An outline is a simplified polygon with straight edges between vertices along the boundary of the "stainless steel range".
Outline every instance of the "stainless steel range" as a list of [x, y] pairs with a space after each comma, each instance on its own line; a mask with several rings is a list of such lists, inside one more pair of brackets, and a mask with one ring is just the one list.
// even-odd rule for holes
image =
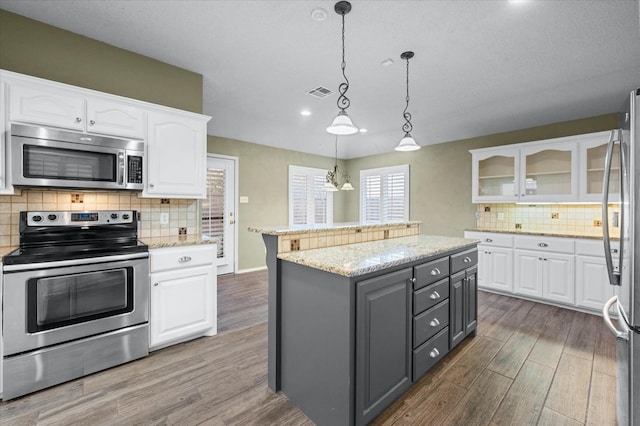
[[3, 399], [10, 399], [148, 355], [149, 270], [148, 265], [148, 247], [137, 240], [137, 224], [136, 211], [82, 211], [20, 212], [20, 248], [3, 257], [3, 278], [4, 282], [3, 315]]

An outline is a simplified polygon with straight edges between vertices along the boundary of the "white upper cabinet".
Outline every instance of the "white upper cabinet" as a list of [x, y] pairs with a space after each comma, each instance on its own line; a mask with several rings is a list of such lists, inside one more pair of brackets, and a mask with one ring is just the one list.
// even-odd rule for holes
[[87, 103], [86, 107], [87, 115], [86, 128], [88, 132], [112, 135], [126, 137], [142, 139], [145, 134], [145, 111], [138, 108], [102, 100], [87, 99]]
[[206, 123], [209, 118], [182, 116], [160, 112], [151, 112], [148, 117], [148, 125], [147, 156], [146, 187], [143, 191], [143, 197], [180, 198], [206, 198]]
[[[600, 201], [602, 197], [602, 181], [606, 148], [609, 131], [596, 133], [474, 150], [470, 151], [472, 155], [472, 202], [477, 203], [491, 202], [495, 203], [584, 202]], [[612, 193], [618, 192], [619, 182], [617, 151], [614, 157], [611, 188]]]
[[20, 122], [52, 126], [75, 130], [83, 131], [85, 127], [85, 99], [78, 95], [64, 91], [60, 91], [39, 85], [24, 86], [12, 83], [9, 88], [9, 120], [13, 122]]

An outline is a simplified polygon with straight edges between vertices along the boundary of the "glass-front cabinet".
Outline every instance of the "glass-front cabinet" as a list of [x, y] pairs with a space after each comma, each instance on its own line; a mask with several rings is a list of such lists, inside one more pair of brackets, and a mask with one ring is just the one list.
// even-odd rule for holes
[[[532, 203], [601, 202], [605, 158], [610, 131], [600, 132], [546, 140], [472, 150], [472, 203], [496, 202], [500, 203]], [[616, 146], [612, 161], [612, 171], [610, 181], [611, 201], [617, 201], [620, 187], [619, 152]]]
[[[580, 199], [586, 201], [592, 201], [597, 202], [602, 200], [603, 194], [603, 189], [604, 167], [610, 131], [593, 134], [588, 138], [581, 142], [579, 146], [580, 162]], [[615, 144], [612, 159], [612, 163], [609, 186], [610, 196], [610, 201], [615, 202], [619, 201], [620, 186], [620, 175], [619, 144]]]
[[473, 153], [472, 172], [473, 178], [472, 185], [473, 197], [473, 202], [516, 202], [518, 199], [518, 180], [519, 158], [519, 149], [506, 148], [504, 149], [495, 149], [484, 152]]

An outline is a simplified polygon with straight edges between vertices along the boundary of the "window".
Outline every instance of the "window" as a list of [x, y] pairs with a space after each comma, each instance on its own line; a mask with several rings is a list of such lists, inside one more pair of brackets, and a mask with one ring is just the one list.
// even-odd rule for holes
[[224, 257], [225, 239], [225, 228], [224, 224], [225, 212], [225, 205], [226, 171], [224, 168], [217, 168], [209, 167], [207, 170], [207, 198], [201, 201], [200, 207], [201, 213], [201, 224], [202, 234], [209, 237], [214, 237], [218, 239], [217, 248], [217, 258]]
[[360, 175], [360, 221], [367, 222], [407, 221], [409, 217], [409, 165], [402, 165], [382, 168], [361, 170]]
[[311, 168], [289, 165], [289, 225], [331, 224], [333, 221], [333, 194], [323, 190], [327, 171], [322, 169]]

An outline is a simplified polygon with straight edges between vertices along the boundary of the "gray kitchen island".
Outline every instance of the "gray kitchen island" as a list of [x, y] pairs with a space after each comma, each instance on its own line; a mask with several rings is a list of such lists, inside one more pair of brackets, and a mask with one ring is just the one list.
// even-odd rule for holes
[[312, 420], [319, 425], [357, 425], [369, 423], [468, 335], [475, 335], [477, 323], [477, 240], [436, 236], [415, 235], [315, 249], [277, 252], [277, 240], [263, 234], [267, 250], [269, 282], [269, 386], [275, 391], [281, 391]]

